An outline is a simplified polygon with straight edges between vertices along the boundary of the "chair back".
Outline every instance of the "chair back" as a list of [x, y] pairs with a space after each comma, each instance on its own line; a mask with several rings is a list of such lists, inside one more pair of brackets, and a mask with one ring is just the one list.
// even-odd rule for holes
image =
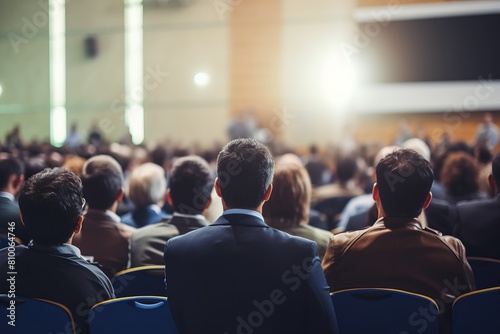
[[2, 321], [0, 321], [0, 333], [17, 333], [21, 334], [30, 333], [46, 333], [71, 334], [75, 333], [75, 327], [72, 315], [68, 308], [56, 302], [46, 300], [16, 296], [10, 299], [8, 295], [2, 294], [0, 297], [0, 314]]
[[477, 290], [489, 288], [494, 287], [500, 287], [500, 260], [487, 258], [475, 257], [468, 257], [467, 259], [471, 267], [474, 274], [476, 287]]
[[347, 204], [352, 198], [352, 196], [347, 197], [334, 197], [323, 199], [311, 204], [311, 208], [325, 214], [328, 219], [328, 230], [331, 230], [335, 228], [339, 220], [339, 215]]
[[105, 334], [114, 333], [129, 334], [143, 333], [154, 334], [158, 333], [169, 334], [178, 334], [177, 330], [170, 312], [168, 301], [166, 297], [148, 296], [137, 296], [133, 297], [127, 297], [108, 300], [97, 304], [93, 307], [89, 313], [89, 319], [90, 333], [95, 334]]
[[[330, 294], [335, 310], [340, 334], [356, 334], [360, 333], [367, 334], [391, 333], [426, 334], [439, 334], [439, 328], [438, 307], [435, 301], [428, 297], [400, 290], [364, 288], [343, 290]], [[427, 318], [422, 315], [421, 310], [425, 310]]]
[[466, 293], [458, 297], [454, 302], [452, 308], [452, 312], [453, 334], [468, 334], [472, 333], [491, 334], [496, 334], [500, 333], [500, 287], [495, 287]]
[[116, 274], [112, 281], [115, 292], [116, 298], [131, 296], [166, 296], [166, 292], [164, 280], [164, 274], [165, 266], [157, 265], [153, 265], [151, 266], [146, 266], [133, 268], [121, 271]]

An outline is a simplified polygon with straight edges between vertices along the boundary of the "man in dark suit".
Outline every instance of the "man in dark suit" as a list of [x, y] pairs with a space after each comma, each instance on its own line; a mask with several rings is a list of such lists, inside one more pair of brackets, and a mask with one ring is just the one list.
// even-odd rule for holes
[[467, 252], [467, 256], [473, 256], [500, 259], [500, 154], [496, 154], [492, 164], [492, 173], [488, 177], [489, 184], [495, 195], [494, 198], [469, 202], [465, 202], [457, 204], [457, 226], [453, 234], [460, 239], [464, 244]]
[[[390, 288], [403, 290], [424, 295], [435, 299], [442, 310], [449, 311], [454, 298], [459, 295], [474, 289], [474, 281], [472, 271], [465, 257], [465, 248], [459, 240], [450, 236], [442, 236], [440, 232], [423, 227], [417, 218], [429, 204], [432, 198], [430, 191], [433, 180], [433, 172], [429, 162], [413, 150], [403, 149], [397, 150], [383, 158], [376, 166], [377, 181], [373, 188], [373, 198], [377, 205], [378, 219], [373, 226], [363, 230], [337, 234], [332, 237], [322, 263], [324, 271], [332, 292], [352, 288]], [[444, 328], [451, 323], [443, 322]]]
[[21, 240], [23, 244], [28, 244], [31, 239], [29, 233], [21, 222], [19, 212], [19, 207], [15, 199], [15, 197], [21, 188], [24, 180], [24, 169], [22, 163], [17, 159], [12, 157], [8, 157], [0, 160], [0, 234], [6, 237], [8, 236], [9, 223], [14, 222], [15, 233], [17, 238]]
[[[28, 179], [21, 192], [19, 200], [23, 221], [33, 238], [32, 242], [27, 246], [13, 246], [0, 250], [0, 293], [7, 294], [12, 286], [7, 279], [14, 277], [16, 295], [51, 300], [64, 305], [72, 312], [77, 328], [76, 333], [89, 333], [87, 315], [92, 306], [97, 303], [115, 297], [112, 285], [103, 272], [96, 266], [84, 260], [78, 248], [72, 245], [73, 236], [81, 231], [83, 219], [82, 213], [85, 202], [82, 196], [82, 185], [80, 180], [74, 173], [62, 168], [46, 169]], [[8, 263], [9, 258], [15, 258], [15, 264]], [[15, 255], [11, 255], [13, 248]], [[30, 321], [29, 318], [21, 321]]]
[[299, 237], [295, 237], [270, 227], [264, 221], [261, 213], [263, 204], [271, 197], [274, 162], [266, 147], [250, 139], [236, 139], [226, 145], [218, 155], [215, 190], [222, 199], [224, 211], [222, 216], [211, 225], [169, 240], [165, 248], [166, 281], [167, 293], [173, 316], [180, 333], [186, 334], [203, 333], [270, 333], [323, 333], [337, 333], [336, 319], [318, 256], [316, 243]]
[[169, 187], [167, 193], [167, 200], [174, 209], [173, 217], [169, 220], [141, 228], [132, 234], [131, 241], [130, 255], [131, 267], [150, 265], [163, 265], [163, 255], [166, 241], [173, 237], [207, 226], [209, 222], [204, 218], [203, 214], [211, 203], [211, 194], [214, 182], [213, 172], [205, 160], [197, 156], [186, 156], [176, 160], [171, 170]]

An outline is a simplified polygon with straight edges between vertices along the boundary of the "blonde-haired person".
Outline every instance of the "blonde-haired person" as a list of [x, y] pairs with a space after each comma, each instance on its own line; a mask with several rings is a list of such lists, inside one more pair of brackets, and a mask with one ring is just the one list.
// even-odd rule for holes
[[273, 182], [273, 191], [270, 198], [263, 206], [263, 215], [266, 221], [270, 226], [295, 236], [299, 236], [316, 242], [318, 246], [318, 253], [321, 259], [326, 250], [331, 233], [308, 225], [310, 203], [312, 188], [310, 179], [306, 170], [303, 166], [291, 163], [279, 163], [276, 167]]
[[167, 185], [164, 169], [156, 164], [148, 162], [142, 164], [135, 168], [130, 176], [127, 193], [129, 198], [136, 208], [121, 217], [122, 223], [138, 228], [148, 225], [157, 223], [171, 217], [160, 208], [164, 203]]

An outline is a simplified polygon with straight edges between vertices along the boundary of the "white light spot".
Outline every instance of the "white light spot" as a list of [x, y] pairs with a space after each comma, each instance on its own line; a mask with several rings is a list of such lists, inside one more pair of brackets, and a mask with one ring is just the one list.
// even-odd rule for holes
[[199, 73], [197, 73], [194, 77], [194, 83], [198, 86], [203, 87], [201, 86], [205, 86], [209, 83], [210, 79], [209, 75], [207, 73], [201, 72]]

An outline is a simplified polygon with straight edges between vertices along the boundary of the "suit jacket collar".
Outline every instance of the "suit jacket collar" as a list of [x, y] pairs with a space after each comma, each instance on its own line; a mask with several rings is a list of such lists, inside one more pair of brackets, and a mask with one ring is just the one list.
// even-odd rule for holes
[[180, 224], [178, 225], [189, 226], [205, 226], [209, 225], [209, 223], [205, 218], [204, 216], [200, 215], [192, 215], [182, 214], [175, 212], [174, 213], [169, 223], [175, 225]]
[[11, 201], [11, 202], [15, 202], [15, 197], [11, 193], [7, 192], [0, 191], [0, 199], [3, 198], [5, 198]]
[[402, 228], [409, 228], [421, 230], [422, 226], [420, 222], [417, 218], [412, 218], [390, 217], [382, 217], [375, 222], [373, 226], [380, 227], [384, 227], [389, 229]]
[[263, 227], [270, 228], [263, 220], [252, 215], [240, 214], [224, 214], [218, 218], [211, 226], [217, 225], [221, 226], [225, 225], [240, 226]]

